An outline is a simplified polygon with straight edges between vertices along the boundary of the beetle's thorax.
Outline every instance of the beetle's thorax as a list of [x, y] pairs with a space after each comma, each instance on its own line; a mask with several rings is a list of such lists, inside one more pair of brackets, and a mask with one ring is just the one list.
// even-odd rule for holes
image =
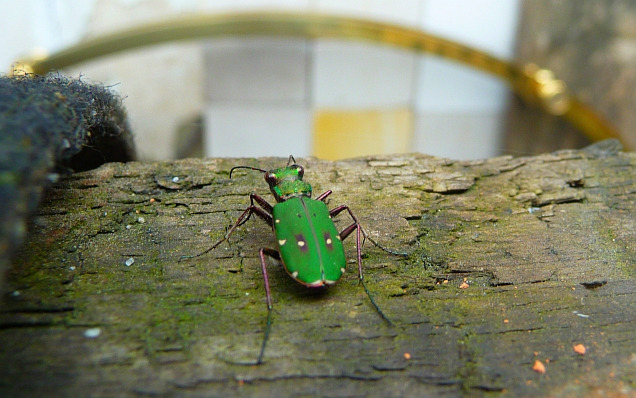
[[270, 187], [272, 193], [278, 202], [281, 202], [290, 199], [290, 198], [302, 196], [311, 197], [312, 190], [311, 185], [305, 182], [300, 180], [294, 181], [282, 181], [277, 185], [273, 187]]
[[298, 165], [294, 164], [286, 167], [268, 171], [265, 175], [265, 179], [269, 186], [271, 191], [277, 202], [282, 202], [291, 198], [303, 196], [311, 197], [312, 192], [312, 188], [310, 184], [302, 180], [304, 172], [303, 168]]

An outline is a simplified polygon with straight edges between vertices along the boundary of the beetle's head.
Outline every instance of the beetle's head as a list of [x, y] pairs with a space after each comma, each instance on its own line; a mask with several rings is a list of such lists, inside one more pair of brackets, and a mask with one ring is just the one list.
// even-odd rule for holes
[[265, 170], [248, 166], [238, 166], [231, 169], [230, 174], [230, 178], [233, 171], [239, 168], [245, 168], [259, 171], [264, 173], [264, 178], [277, 202], [282, 202], [290, 198], [300, 196], [306, 196], [311, 197], [312, 192], [312, 188], [310, 184], [302, 180], [304, 175], [304, 168], [296, 163], [294, 158], [290, 156], [287, 166], [270, 170]]
[[264, 176], [265, 180], [268, 184], [272, 193], [278, 202], [284, 201], [292, 197], [301, 196], [311, 196], [312, 188], [310, 184], [302, 180], [304, 173], [304, 168], [301, 166], [294, 163], [283, 168], [280, 168], [267, 171]]

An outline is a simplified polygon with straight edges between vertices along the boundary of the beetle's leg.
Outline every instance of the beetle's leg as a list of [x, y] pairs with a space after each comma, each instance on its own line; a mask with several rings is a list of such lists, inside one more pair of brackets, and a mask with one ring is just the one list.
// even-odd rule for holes
[[[352, 219], [353, 219], [354, 223], [349, 226], [342, 231], [339, 235], [342, 240], [346, 239], [352, 232], [360, 226], [360, 224], [356, 217], [353, 214], [349, 208], [345, 205], [341, 205], [333, 209], [329, 213], [330, 217], [332, 218], [336, 216], [342, 212], [342, 211], [347, 210]], [[366, 232], [364, 236], [366, 239]]]
[[[253, 213], [265, 221], [269, 226], [273, 228], [273, 218], [271, 214], [273, 207], [268, 202], [258, 195], [253, 192], [250, 196], [251, 205], [246, 209], [228, 231], [222, 239], [217, 242], [211, 247], [202, 252], [192, 256], [181, 256], [178, 261], [199, 257], [217, 248], [222, 242], [227, 241], [236, 228], [245, 223], [250, 218]], [[255, 206], [254, 201], [256, 201], [261, 207]]]
[[[248, 221], [252, 213], [254, 213], [266, 222], [271, 227], [273, 226], [273, 222], [271, 214], [273, 210], [273, 206], [272, 206], [263, 198], [259, 195], [255, 193], [250, 193], [250, 205], [239, 218], [233, 228], [235, 228], [243, 224]], [[254, 203], [255, 201], [261, 208], [257, 207]], [[252, 209], [249, 213], [247, 211]], [[243, 217], [247, 214], [247, 217]]]
[[339, 235], [341, 240], [343, 240], [351, 234], [355, 229], [356, 233], [356, 243], [357, 259], [359, 275], [359, 280], [363, 287], [370, 301], [378, 313], [389, 325], [393, 324], [389, 318], [385, 315], [374, 300], [365, 284], [363, 276], [361, 252], [361, 239], [364, 235], [365, 239], [367, 236], [358, 220], [349, 208], [345, 205], [340, 205], [329, 212], [330, 216], [333, 217], [346, 209], [354, 222], [343, 230]]
[[329, 190], [325, 192], [317, 197], [316, 196], [316, 200], [323, 201], [332, 193], [332, 190]]
[[272, 302], [270, 289], [268, 276], [267, 272], [266, 267], [265, 255], [272, 257], [280, 261], [280, 256], [277, 250], [266, 248], [261, 248], [259, 251], [259, 255], [261, 263], [263, 277], [264, 281], [268, 310], [268, 314], [266, 323], [266, 327], [263, 339], [259, 356], [257, 360], [256, 364], [261, 364], [271, 327], [271, 316], [273, 307]]
[[271, 214], [273, 210], [273, 206], [270, 204], [263, 198], [259, 195], [255, 193], [251, 193], [250, 196], [251, 204], [253, 207], [255, 201], [267, 212]]
[[259, 255], [261, 262], [263, 276], [265, 287], [268, 309], [271, 310], [272, 306], [271, 294], [269, 284], [268, 273], [267, 275], [265, 256], [266, 255], [280, 261], [280, 256], [277, 250], [272, 249], [268, 248], [261, 248], [259, 251]]

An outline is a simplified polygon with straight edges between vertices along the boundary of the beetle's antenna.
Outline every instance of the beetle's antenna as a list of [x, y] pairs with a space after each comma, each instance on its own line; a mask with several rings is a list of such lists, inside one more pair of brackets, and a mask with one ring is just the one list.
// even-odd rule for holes
[[364, 246], [364, 241], [368, 239], [369, 241], [377, 247], [386, 252], [393, 255], [402, 256], [409, 256], [409, 253], [407, 252], [398, 251], [394, 249], [388, 248], [380, 244], [370, 237], [367, 232], [363, 229], [362, 228], [363, 241], [362, 245], [363, 244]]
[[294, 155], [290, 155], [288, 159], [287, 166], [290, 166], [288, 165], [292, 164], [292, 160], [294, 165], [295, 163], [296, 165], [296, 161], [294, 157], [292, 156]]
[[266, 170], [254, 167], [248, 166], [234, 166], [230, 171], [229, 175], [230, 179], [232, 176], [232, 172], [236, 169], [249, 169], [259, 171], [265, 173], [268, 171]]
[[409, 256], [409, 252], [399, 251], [394, 249], [388, 248], [380, 244], [368, 236], [364, 237], [367, 239], [374, 245], [383, 251], [390, 254], [398, 256], [405, 256], [403, 257]]

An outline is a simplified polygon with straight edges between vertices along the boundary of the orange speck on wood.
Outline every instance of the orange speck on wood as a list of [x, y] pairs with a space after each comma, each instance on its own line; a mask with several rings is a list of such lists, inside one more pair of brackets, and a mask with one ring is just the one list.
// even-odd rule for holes
[[577, 344], [573, 346], [573, 350], [578, 354], [583, 355], [586, 353], [586, 347], [582, 344]]
[[411, 354], [407, 352], [405, 353], [404, 354], [404, 358], [408, 360], [411, 359]]
[[459, 285], [460, 290], [461, 289], [467, 289], [469, 287], [468, 282], [467, 284], [465, 281], [463, 282]]
[[540, 361], [538, 360], [536, 360], [532, 368], [532, 370], [538, 373], [544, 374], [546, 371], [545, 365]]
[[504, 319], [503, 322], [505, 324], [509, 323], [509, 320], [508, 319]]

